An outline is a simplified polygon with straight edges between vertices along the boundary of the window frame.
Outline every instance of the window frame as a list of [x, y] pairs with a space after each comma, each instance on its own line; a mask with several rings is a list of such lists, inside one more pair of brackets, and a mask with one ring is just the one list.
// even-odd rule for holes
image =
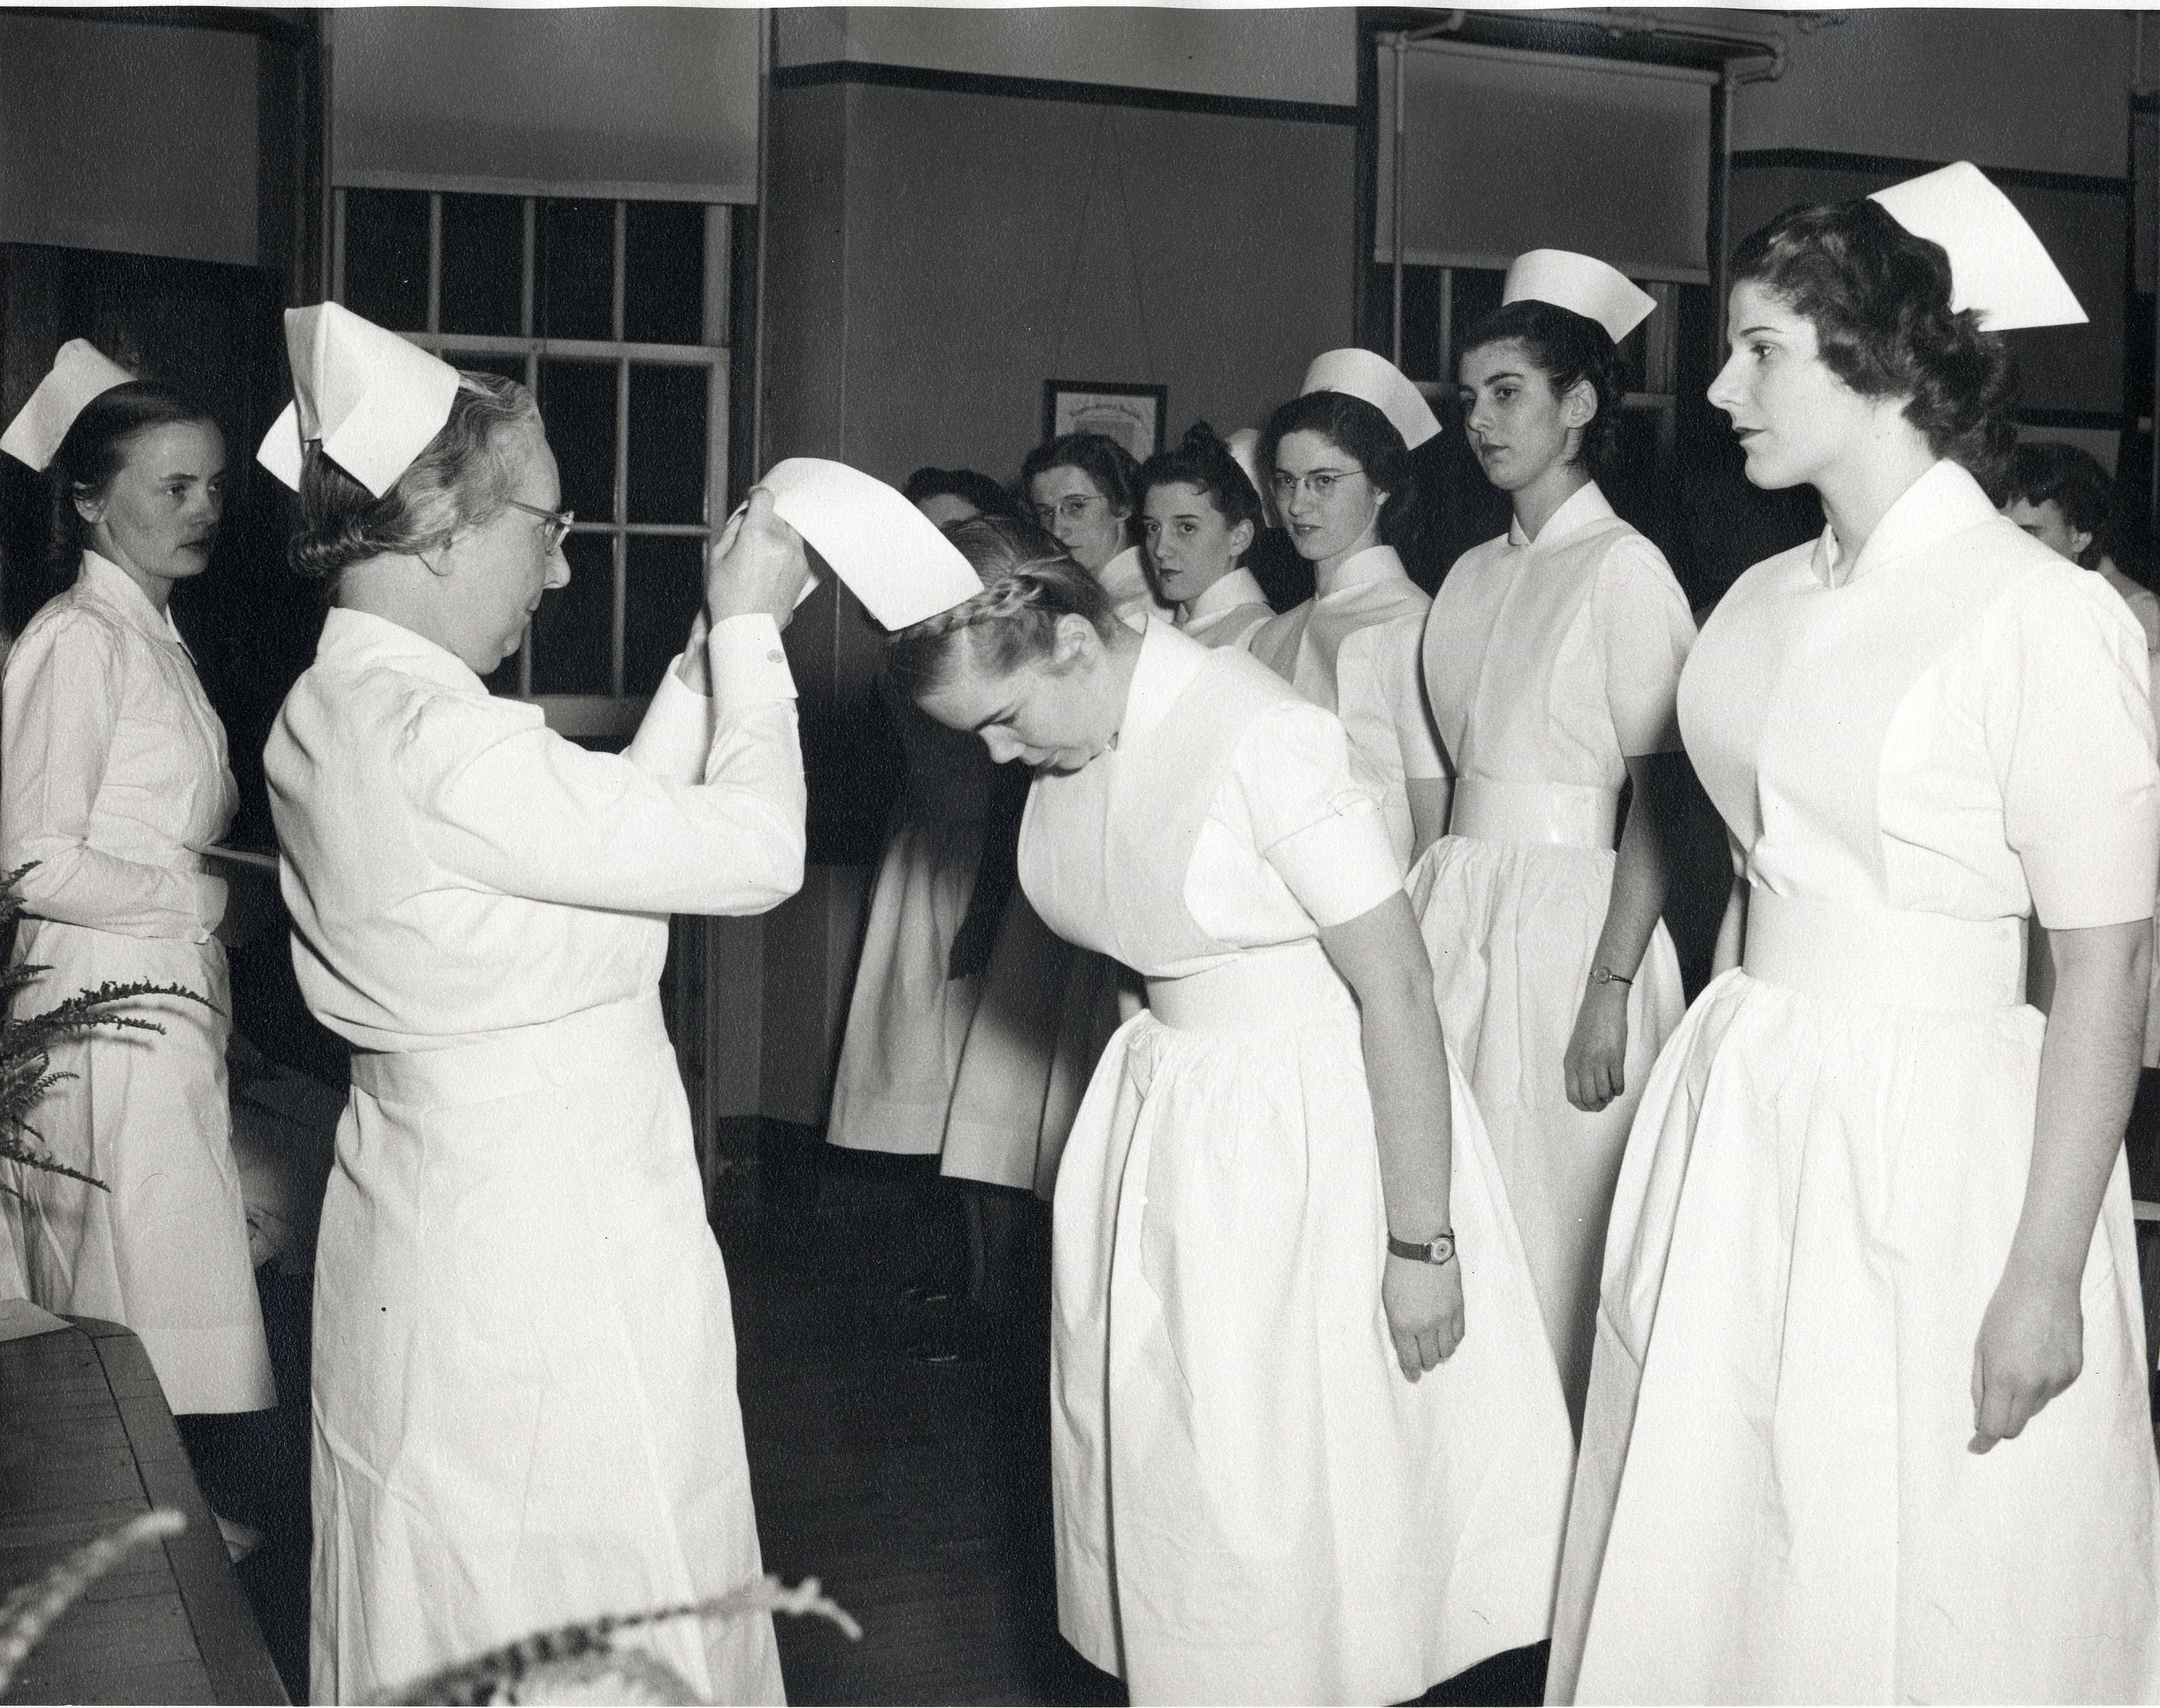
[[[578, 518], [573, 534], [610, 537], [612, 574], [609, 662], [611, 692], [604, 695], [534, 694], [532, 690], [532, 631], [528, 626], [517, 654], [516, 698], [540, 707], [550, 728], [569, 737], [603, 741], [626, 740], [636, 729], [651, 696], [627, 693], [623, 677], [628, 588], [628, 541], [637, 537], [714, 538], [727, 517], [732, 366], [728, 339], [734, 205], [704, 202], [703, 341], [692, 345], [634, 341], [625, 339], [628, 206], [638, 198], [579, 195], [503, 196], [493, 188], [372, 182], [335, 186], [333, 202], [331, 297], [342, 303], [345, 296], [347, 193], [351, 189], [401, 191], [428, 197], [427, 325], [423, 329], [388, 328], [417, 346], [453, 361], [460, 355], [522, 360], [526, 384], [537, 392], [537, 366], [543, 358], [608, 361], [615, 373], [615, 447], [612, 519]], [[630, 469], [630, 376], [632, 364], [696, 366], [707, 370], [706, 465], [703, 522], [694, 523], [631, 522], [627, 518]], [[490, 195], [522, 204], [519, 335], [461, 334], [441, 329], [443, 198], [444, 195]], [[609, 202], [613, 209], [611, 339], [549, 338], [534, 334], [540, 203], [558, 199]]]

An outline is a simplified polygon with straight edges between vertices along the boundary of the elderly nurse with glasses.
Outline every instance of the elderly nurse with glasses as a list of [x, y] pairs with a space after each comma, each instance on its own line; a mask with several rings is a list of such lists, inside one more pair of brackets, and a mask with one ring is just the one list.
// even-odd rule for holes
[[1392, 845], [1406, 866], [1440, 835], [1446, 824], [1449, 781], [1422, 683], [1420, 646], [1430, 600], [1410, 579], [1393, 543], [1415, 498], [1409, 453], [1439, 433], [1441, 426], [1416, 387], [1382, 357], [1360, 349], [1327, 352], [1309, 368], [1301, 396], [1275, 411], [1260, 439], [1258, 465], [1268, 471], [1275, 513], [1297, 552], [1312, 565], [1316, 595], [1257, 628], [1249, 645], [1253, 654], [1310, 699], [1336, 713], [1347, 730], [1361, 768], [1379, 792]]
[[[481, 680], [514, 650], [545, 592], [568, 581], [557, 469], [531, 393], [500, 376], [458, 371], [331, 304], [287, 314], [297, 401], [263, 445], [262, 461], [300, 496], [294, 568], [325, 586], [331, 605], [315, 659], [287, 697], [265, 755], [300, 987], [316, 1017], [353, 1045], [352, 1086], [320, 1225], [313, 1350], [313, 1696], [361, 1700], [541, 1628], [713, 1596], [761, 1572], [738, 1402], [728, 1280], [706, 1219], [688, 1115], [657, 998], [670, 912], [759, 912], [799, 885], [806, 807], [792, 682], [777, 636], [807, 572], [799, 543], [759, 496], [709, 558], [703, 610], [626, 752], [590, 753], [548, 730], [537, 708], [490, 695]], [[671, 1624], [641, 1637], [706, 1700], [776, 1701], [783, 1692], [769, 1618]]]

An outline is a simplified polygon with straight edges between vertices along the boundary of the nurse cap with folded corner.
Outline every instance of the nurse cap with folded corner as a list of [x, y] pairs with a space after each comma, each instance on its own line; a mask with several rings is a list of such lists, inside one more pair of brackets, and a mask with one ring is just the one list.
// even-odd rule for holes
[[379, 499], [387, 493], [447, 423], [460, 381], [456, 368], [334, 302], [284, 311], [287, 351], [294, 383], [295, 398], [278, 418], [258, 449], [258, 461], [289, 489], [299, 491], [306, 442], [319, 441], [323, 454]]
[[1519, 255], [1508, 268], [1502, 298], [1502, 306], [1524, 300], [1540, 302], [1570, 311], [1599, 325], [1616, 345], [1655, 309], [1657, 300], [1609, 264], [1587, 255], [1556, 249], [1538, 249]]
[[1950, 262], [1953, 312], [1974, 311], [1988, 333], [2086, 323], [2089, 318], [2037, 236], [2009, 199], [1970, 162], [1958, 162], [1873, 194], [1869, 199], [1882, 205], [1908, 232], [1942, 247]]
[[1440, 434], [1442, 426], [1417, 387], [1383, 356], [1362, 348], [1350, 347], [1329, 351], [1313, 360], [1299, 389], [1301, 397], [1324, 390], [1356, 397], [1379, 409], [1401, 435], [1406, 447], [1413, 450]]
[[106, 357], [86, 339], [73, 339], [60, 346], [53, 366], [0, 438], [0, 450], [40, 474], [47, 469], [76, 418], [93, 400], [115, 387], [134, 382], [138, 377]]
[[945, 534], [897, 490], [846, 465], [823, 459], [791, 458], [774, 465], [757, 484], [773, 496], [775, 515], [801, 535], [884, 628], [895, 632], [955, 608], [984, 590], [979, 575]]

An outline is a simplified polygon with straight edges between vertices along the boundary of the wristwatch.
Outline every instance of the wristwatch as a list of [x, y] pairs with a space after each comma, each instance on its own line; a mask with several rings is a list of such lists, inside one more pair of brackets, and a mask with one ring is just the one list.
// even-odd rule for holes
[[1602, 963], [1593, 967], [1590, 975], [1591, 982], [1598, 984], [1618, 984], [1625, 986], [1632, 986], [1632, 978], [1617, 973]]
[[1456, 1257], [1456, 1236], [1451, 1229], [1440, 1233], [1428, 1242], [1419, 1243], [1399, 1240], [1390, 1233], [1387, 1238], [1387, 1247], [1390, 1255], [1437, 1265], [1446, 1264]]

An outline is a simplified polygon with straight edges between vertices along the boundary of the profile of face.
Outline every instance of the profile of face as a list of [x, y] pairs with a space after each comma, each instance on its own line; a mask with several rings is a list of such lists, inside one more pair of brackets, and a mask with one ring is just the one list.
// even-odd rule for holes
[[981, 511], [966, 500], [951, 493], [937, 493], [926, 496], [916, 502], [916, 508], [935, 525], [942, 528], [959, 522], [974, 519], [981, 515]]
[[1125, 547], [1124, 530], [1130, 511], [1116, 508], [1086, 471], [1070, 465], [1058, 465], [1040, 471], [1029, 480], [1029, 501], [1037, 521], [1083, 568], [1093, 574], [1098, 571]]
[[1017, 761], [1035, 768], [1062, 774], [1079, 770], [1108, 748], [1122, 719], [1122, 704], [1112, 702], [1104, 645], [1090, 622], [1071, 614], [1058, 620], [1052, 651], [1002, 672], [989, 668], [980, 661], [972, 631], [963, 632], [956, 643], [953, 663], [938, 685], [917, 700], [922, 711], [950, 729], [980, 735], [994, 762]]
[[571, 570], [553, 525], [543, 514], [560, 507], [560, 484], [556, 459], [537, 427], [505, 428], [516, 473], [511, 489], [515, 503], [484, 524], [460, 531], [430, 563], [449, 605], [453, 650], [476, 673], [485, 676], [516, 652], [545, 591], [567, 584]]
[[1460, 362], [1458, 390], [1467, 437], [1490, 484], [1510, 494], [1524, 490], [1555, 469], [1572, 463], [1579, 454], [1582, 431], [1596, 416], [1596, 389], [1586, 381], [1559, 392], [1520, 340], [1508, 338], [1467, 351]]
[[207, 568], [221, 521], [226, 455], [221, 432], [207, 421], [164, 423], [138, 433], [126, 444], [123, 462], [99, 495], [75, 497], [75, 510], [88, 527], [91, 548], [135, 577], [172, 582], [190, 579]]
[[1377, 543], [1379, 519], [1389, 496], [1348, 452], [1315, 429], [1301, 429], [1284, 435], [1278, 444], [1270, 485], [1275, 510], [1299, 554], [1311, 562], [1339, 558]]
[[2062, 556], [2074, 562], [2080, 561], [2095, 537], [2090, 532], [2072, 527], [2056, 500], [2048, 499], [2036, 505], [2022, 497], [2014, 500], [2002, 512], [2007, 519]]
[[1899, 413], [1903, 400], [1867, 398], [1853, 391], [1822, 360], [1814, 322], [1757, 282], [1742, 281], [1731, 293], [1728, 317], [1730, 356], [1709, 389], [1708, 402], [1727, 414], [1745, 454], [1747, 477], [1757, 487], [1776, 491], [1804, 483], [1817, 485], [1846, 458], [1864, 451], [1886, 412]]
[[1212, 499], [1197, 486], [1181, 481], [1160, 483], [1150, 488], [1142, 506], [1144, 537], [1163, 597], [1176, 604], [1186, 604], [1198, 598], [1232, 568], [1253, 543], [1254, 528], [1248, 520], [1229, 524]]

